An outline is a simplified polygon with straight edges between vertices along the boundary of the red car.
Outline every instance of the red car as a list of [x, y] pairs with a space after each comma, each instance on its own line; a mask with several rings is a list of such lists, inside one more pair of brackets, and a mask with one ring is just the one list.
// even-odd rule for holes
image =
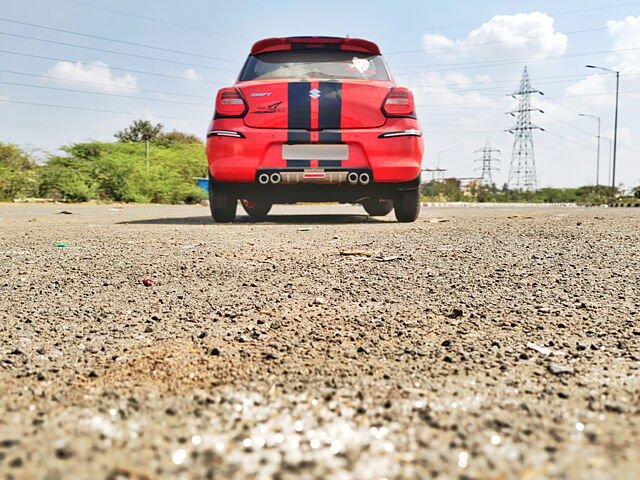
[[248, 214], [257, 217], [265, 217], [274, 203], [323, 202], [361, 203], [369, 215], [387, 215], [393, 208], [399, 222], [412, 222], [418, 217], [420, 206], [420, 179], [423, 150], [422, 132], [416, 116], [413, 95], [408, 89], [397, 86], [376, 44], [362, 39], [325, 37], [267, 38], [255, 43], [234, 87], [220, 89], [217, 95], [214, 118], [208, 131], [207, 152], [210, 177], [209, 191], [212, 216], [218, 222], [229, 222], [235, 218], [238, 198]]

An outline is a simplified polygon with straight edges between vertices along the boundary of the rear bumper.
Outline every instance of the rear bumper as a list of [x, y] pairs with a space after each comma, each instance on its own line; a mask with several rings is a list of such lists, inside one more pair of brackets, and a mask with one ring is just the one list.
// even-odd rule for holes
[[[317, 171], [329, 171], [347, 173], [353, 171], [369, 171], [374, 183], [398, 183], [411, 181], [420, 175], [424, 147], [419, 125], [416, 119], [396, 118], [388, 120], [385, 126], [379, 128], [359, 129], [347, 129], [329, 132], [318, 132], [316, 143], [340, 143], [349, 145], [349, 158], [339, 162], [325, 163], [312, 160], [302, 165], [283, 159], [282, 146], [291, 142], [290, 130], [282, 129], [268, 129], [246, 127], [241, 119], [217, 119], [211, 125], [207, 142], [207, 156], [211, 175], [215, 182], [240, 183], [257, 183], [259, 172], [274, 172], [303, 171], [308, 168]], [[317, 180], [310, 178], [301, 181], [313, 183]], [[341, 178], [345, 176], [336, 174], [331, 178]]]
[[411, 181], [394, 183], [386, 182], [378, 182], [366, 184], [357, 184], [353, 185], [348, 183], [332, 184], [308, 183], [272, 184], [220, 182], [215, 182], [209, 187], [231, 195], [232, 197], [246, 199], [250, 201], [257, 201], [267, 199], [272, 203], [321, 202], [357, 203], [368, 198], [394, 199], [398, 191], [418, 188], [421, 179], [417, 177]]

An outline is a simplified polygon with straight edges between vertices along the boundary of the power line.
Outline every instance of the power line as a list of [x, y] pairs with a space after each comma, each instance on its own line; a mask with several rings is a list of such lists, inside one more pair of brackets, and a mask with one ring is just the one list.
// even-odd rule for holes
[[547, 130], [545, 133], [551, 135], [564, 141], [580, 147], [591, 152], [592, 149], [579, 142], [574, 141], [566, 137], [559, 135]]
[[[173, 79], [186, 80], [186, 78], [175, 75], [164, 74], [120, 67], [84, 63], [89, 66], [127, 72]], [[2, 53], [40, 59], [72, 63], [77, 63], [72, 60], [46, 56], [31, 54], [29, 54], [7, 50], [0, 50], [0, 53]], [[189, 79], [189, 81], [217, 85], [225, 85], [226, 83], [195, 79]]]
[[573, 129], [591, 137], [596, 137], [592, 133], [575, 126], [565, 121], [550, 114], [546, 112], [545, 111], [545, 116], [549, 117], [554, 120], [567, 126]]
[[0, 35], [10, 36], [16, 38], [21, 38], [44, 43], [64, 46], [117, 55], [154, 61], [174, 64], [199, 68], [214, 70], [218, 70], [236, 73], [236, 70], [199, 64], [195, 64], [155, 57], [115, 51], [107, 49], [104, 49], [57, 41], [24, 35], [9, 33], [0, 31]]
[[[484, 81], [477, 80], [472, 83], [482, 85], [485, 84], [512, 84], [515, 82], [519, 81], [519, 77], [512, 78], [501, 80], [497, 80], [493, 79]], [[542, 77], [538, 77], [542, 80], [547, 80], [564, 78], [569, 79], [587, 78], [591, 76], [590, 74], [572, 74], [570, 75], [558, 75]], [[421, 84], [416, 88], [412, 88], [413, 91], [415, 91], [419, 88], [446, 87], [450, 85], [450, 82], [443, 83]], [[604, 73], [599, 75], [610, 76], [615, 74]]]
[[[412, 88], [413, 93], [418, 93], [425, 92], [431, 95], [436, 94], [475, 92], [489, 92], [487, 95], [503, 96], [503, 93], [496, 93], [504, 91], [504, 87], [499, 85], [492, 87], [477, 88], [457, 87], [454, 86], [446, 90], [439, 91], [435, 91], [421, 85], [417, 88]], [[554, 84], [569, 83], [574, 81], [577, 79], [584, 79], [590, 77], [587, 75], [572, 75], [563, 77], [569, 77], [562, 80], [553, 80], [537, 82], [539, 84], [551, 85]], [[500, 81], [490, 82], [496, 84], [513, 83], [513, 80], [509, 81]], [[447, 86], [446, 84], [442, 84], [442, 86]]]
[[[491, 41], [480, 42], [468, 44], [459, 44], [448, 46], [431, 48], [427, 48], [390, 52], [385, 53], [385, 56], [389, 56], [412, 53], [429, 53], [437, 51], [454, 49], [457, 48], [466, 48], [479, 46], [501, 44], [510, 42], [512, 40], [493, 40]], [[567, 36], [598, 31], [608, 30], [608, 27], [596, 27], [566, 32], [557, 32]], [[546, 35], [538, 35], [534, 36], [530, 36], [520, 37], [520, 39], [530, 40], [542, 38], [546, 38]]]
[[52, 27], [45, 26], [6, 18], [0, 17], [0, 21], [52, 31], [89, 38], [112, 42], [127, 45], [151, 49], [159, 51], [215, 60], [237, 64], [241, 62], [218, 57], [179, 50], [171, 49], [150, 45], [127, 41], [101, 36]]
[[132, 99], [137, 100], [152, 101], [162, 103], [166, 103], [186, 105], [211, 108], [211, 106], [197, 103], [177, 101], [147, 97], [140, 97], [101, 92], [97, 92], [78, 90], [56, 87], [10, 82], [0, 81], [0, 84], [13, 86], [26, 87], [59, 91], [84, 94], [105, 96]]
[[[103, 87], [101, 86], [114, 87], [110, 84], [101, 82], [89, 82], [78, 80], [67, 79], [67, 78], [48, 75], [44, 77], [40, 74], [34, 74], [9, 70], [0, 69], [0, 72], [16, 75], [32, 77], [41, 79], [46, 78], [44, 79], [58, 80], [83, 85], [96, 86]], [[143, 92], [160, 94], [193, 98], [197, 98], [211, 100], [212, 96], [203, 96], [157, 90], [134, 87], [118, 86], [118, 90], [127, 90], [133, 92], [141, 91]]]
[[[524, 63], [529, 62], [542, 62], [570, 58], [574, 58], [604, 54], [608, 54], [615, 53], [640, 50], [640, 47], [631, 48], [616, 49], [596, 51], [540, 57], [532, 57], [526, 58], [510, 59], [494, 62], [477, 61], [473, 62], [459, 62], [444, 64], [436, 64], [414, 65], [402, 67], [396, 67], [396, 69], [403, 68], [421, 68], [444, 67], [452, 66], [453, 68], [433, 70], [433, 72], [443, 72], [448, 71], [463, 70], [471, 68], [483, 68]], [[397, 76], [406, 75], [414, 75], [426, 73], [423, 70], [410, 72], [402, 72]]]
[[223, 32], [216, 31], [209, 29], [170, 21], [152, 17], [145, 16], [119, 10], [104, 7], [75, 0], [57, 0], [64, 2], [105, 11], [116, 14], [123, 15], [130, 18], [136, 18], [152, 22], [179, 27], [191, 30], [204, 32], [237, 39], [245, 39], [243, 37]]
[[[405, 33], [411, 31], [436, 30], [441, 30], [452, 29], [471, 26], [478, 26], [487, 22], [472, 22], [474, 23], [469, 23], [449, 25], [413, 28], [398, 30], [388, 31], [357, 33], [357, 35], [375, 35], [382, 34]], [[618, 8], [628, 6], [632, 6], [640, 4], [637, 0], [636, 2], [630, 2], [618, 4], [613, 4], [597, 7], [583, 9], [563, 11], [554, 13], [548, 13], [549, 16], [559, 16], [608, 9]]]
[[[454, 103], [448, 104], [431, 104], [433, 105], [419, 104], [415, 107], [426, 107], [430, 108], [439, 107], [454, 107], [459, 106], [460, 108], [467, 109], [466, 106], [471, 105], [479, 105], [486, 104], [488, 100], [487, 101], [473, 102]], [[587, 97], [602, 96], [611, 95], [615, 95], [615, 92], [609, 92], [605, 93], [583, 94], [559, 96], [546, 97], [547, 100], [558, 99], [572, 98]], [[620, 92], [620, 96], [625, 95], [629, 95], [636, 94], [640, 93], [640, 91], [628, 91], [624, 92]], [[481, 108], [468, 108], [471, 110], [478, 110]]]
[[[26, 105], [53, 108], [67, 109], [74, 110], [94, 112], [116, 114], [130, 115], [133, 113], [128, 112], [108, 110], [66, 105], [60, 105], [41, 103], [20, 101], [9, 99], [4, 101], [4, 103]], [[139, 113], [136, 115], [145, 116], [151, 116], [161, 118], [194, 121], [200, 121], [203, 119], [199, 119], [171, 116]]]

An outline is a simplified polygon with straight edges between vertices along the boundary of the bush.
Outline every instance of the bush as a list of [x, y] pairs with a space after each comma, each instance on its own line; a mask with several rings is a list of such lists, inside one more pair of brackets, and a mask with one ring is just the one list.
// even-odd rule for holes
[[37, 165], [25, 152], [15, 145], [0, 143], [0, 201], [11, 201], [16, 198], [32, 197], [37, 195], [38, 189]]
[[207, 172], [203, 144], [189, 144], [171, 145], [166, 147], [152, 146], [149, 158], [145, 158], [145, 145], [138, 143], [90, 143], [70, 145], [61, 149], [68, 155], [51, 157], [40, 173], [41, 182], [40, 189], [43, 196], [72, 201], [100, 200], [107, 201], [170, 203], [197, 203], [206, 195], [194, 183], [193, 178], [202, 176]]

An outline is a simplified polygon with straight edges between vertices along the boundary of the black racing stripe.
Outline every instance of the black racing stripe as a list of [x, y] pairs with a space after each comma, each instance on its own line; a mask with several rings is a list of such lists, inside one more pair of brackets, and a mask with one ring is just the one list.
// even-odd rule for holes
[[320, 131], [319, 134], [319, 138], [318, 143], [323, 144], [331, 144], [342, 143], [341, 133], [338, 131]]
[[309, 130], [311, 127], [311, 99], [309, 93], [312, 85], [308, 82], [290, 82], [288, 85], [288, 127], [289, 131], [288, 138], [289, 144], [293, 141], [292, 136], [298, 136], [290, 130], [296, 129]]
[[287, 143], [292, 144], [307, 144], [311, 143], [311, 136], [309, 131], [303, 130], [289, 130], [288, 133]]
[[[329, 129], [341, 129], [342, 101], [342, 84], [337, 82], [319, 82], [319, 88], [321, 95], [319, 102], [319, 122], [318, 127], [320, 130]], [[334, 139], [334, 143], [341, 143], [341, 136], [339, 132], [332, 132], [325, 135], [326, 139], [328, 134]], [[322, 131], [321, 136], [322, 139]]]

